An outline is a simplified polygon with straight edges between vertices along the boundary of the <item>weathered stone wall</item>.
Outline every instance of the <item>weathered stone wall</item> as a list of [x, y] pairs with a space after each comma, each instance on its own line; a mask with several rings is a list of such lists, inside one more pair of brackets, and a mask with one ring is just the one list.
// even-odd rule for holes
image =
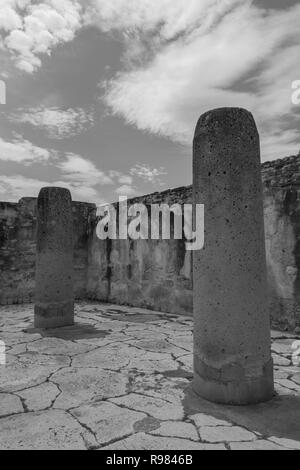
[[[97, 238], [95, 228], [99, 219], [95, 217], [93, 224], [94, 229], [89, 243], [89, 264], [87, 288], [88, 297], [114, 303], [124, 304], [173, 313], [182, 313], [190, 315], [192, 311], [192, 252], [185, 249], [185, 240], [112, 240], [102, 241]], [[151, 212], [150, 205], [163, 203], [189, 203], [191, 199], [191, 187], [184, 187], [159, 193], [155, 193], [128, 201], [128, 205], [141, 202], [147, 206], [149, 217]]]
[[263, 169], [265, 223], [269, 287], [270, 309], [274, 326], [282, 328], [300, 329], [300, 153], [297, 157], [292, 157], [264, 164]]
[[[0, 304], [25, 303], [33, 300], [35, 279], [36, 235], [36, 218], [37, 200], [34, 198], [23, 198], [17, 203], [0, 202]], [[84, 298], [86, 285], [88, 257], [89, 219], [89, 215], [94, 208], [92, 204], [79, 203], [73, 202], [74, 226], [74, 260], [75, 294], [77, 298]]]
[[[89, 243], [89, 255], [87, 287], [88, 298], [122, 304], [126, 304], [174, 313], [192, 314], [192, 253], [186, 251], [184, 241], [171, 240], [167, 241], [142, 240], [138, 241], [98, 240], [95, 231], [97, 220], [96, 216], [92, 223], [93, 229]], [[273, 325], [282, 328], [294, 329], [300, 326], [300, 155], [262, 165], [268, 273], [270, 296], [270, 309]], [[156, 203], [192, 203], [192, 186], [152, 194], [130, 200], [127, 204], [142, 203], [148, 205]]]
[[20, 200], [18, 204], [10, 203], [0, 203], [0, 303], [4, 304], [28, 302], [32, 300], [34, 289], [35, 255], [36, 207], [36, 199], [25, 198]]
[[82, 203], [80, 202], [73, 202], [73, 215], [74, 237], [73, 235], [74, 245], [74, 291], [76, 299], [82, 299], [86, 297], [86, 289], [88, 273], [88, 263], [89, 261], [88, 256], [89, 240], [91, 236], [92, 224], [93, 216], [96, 210], [95, 204]]
[[[192, 315], [192, 252], [186, 252], [184, 240], [158, 241], [154, 240], [134, 241], [99, 241], [94, 230], [97, 224], [96, 211], [94, 204], [73, 203], [74, 224], [75, 266], [75, 293], [77, 298], [85, 298], [151, 308], [155, 310]], [[300, 328], [300, 155], [262, 165], [267, 255], [270, 298], [270, 310], [274, 326], [291, 329]], [[0, 203], [0, 304], [26, 302], [32, 300], [34, 288], [36, 233], [36, 198], [25, 198], [16, 203]], [[128, 204], [144, 202], [148, 206], [155, 203], [192, 203], [192, 186], [152, 194], [139, 198], [132, 199]]]

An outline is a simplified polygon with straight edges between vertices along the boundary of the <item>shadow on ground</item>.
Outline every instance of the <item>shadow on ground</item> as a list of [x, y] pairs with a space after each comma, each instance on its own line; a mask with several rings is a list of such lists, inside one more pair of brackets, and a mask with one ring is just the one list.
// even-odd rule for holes
[[109, 335], [110, 335], [111, 331], [107, 330], [101, 330], [89, 324], [77, 323], [72, 326], [46, 330], [42, 329], [31, 328], [24, 330], [27, 333], [32, 334], [37, 333], [44, 337], [51, 337], [58, 338], [66, 340], [76, 340], [87, 339], [104, 338]]
[[[111, 318], [109, 319], [133, 323], [145, 323], [149, 322], [158, 321], [162, 319], [162, 315], [148, 314], [142, 312], [140, 313], [129, 313], [123, 310], [119, 309], [107, 309], [105, 313], [103, 313], [103, 317], [106, 318]], [[175, 316], [172, 318], [176, 318]]]
[[251, 431], [259, 432], [264, 436], [271, 436], [300, 441], [300, 396], [295, 396], [283, 395], [274, 397], [271, 401], [259, 405], [243, 406], [230, 406], [218, 405], [207, 401], [196, 395], [191, 386], [186, 389], [183, 405], [187, 414], [203, 413], [211, 415], [218, 419], [228, 420]]

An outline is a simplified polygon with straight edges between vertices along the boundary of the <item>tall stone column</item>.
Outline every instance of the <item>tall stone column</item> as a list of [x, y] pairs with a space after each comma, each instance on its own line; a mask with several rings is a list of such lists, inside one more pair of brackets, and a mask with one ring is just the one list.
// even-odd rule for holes
[[50, 187], [41, 189], [38, 199], [38, 218], [37, 241], [36, 274], [35, 317], [35, 328], [54, 328], [72, 325], [74, 321], [73, 267], [73, 226], [72, 203], [70, 192], [66, 189], [60, 188]]
[[194, 378], [193, 387], [197, 394], [206, 399], [218, 403], [239, 405], [250, 404], [266, 401], [273, 396], [273, 366], [270, 349], [270, 324], [267, 302], [267, 281], [265, 247], [259, 135], [252, 115], [248, 111], [237, 108], [225, 108], [211, 111], [200, 117], [195, 133], [193, 170], [194, 204], [205, 204], [205, 245], [203, 250], [194, 252]]

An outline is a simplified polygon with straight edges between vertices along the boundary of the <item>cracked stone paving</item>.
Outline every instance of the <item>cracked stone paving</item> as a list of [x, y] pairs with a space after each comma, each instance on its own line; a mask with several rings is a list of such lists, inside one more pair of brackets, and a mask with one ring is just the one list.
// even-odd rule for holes
[[135, 308], [88, 302], [76, 304], [76, 324], [72, 327], [43, 331], [33, 329], [33, 305], [0, 306], [0, 339], [6, 343], [6, 366], [0, 366], [0, 449], [53, 449], [160, 450], [257, 450], [300, 450], [300, 367], [292, 364], [292, 345], [299, 337], [288, 333], [272, 332], [272, 349], [275, 372], [276, 395], [272, 401], [260, 405], [244, 407], [221, 406], [207, 402], [195, 396], [190, 386], [192, 375], [192, 318], [173, 315]]

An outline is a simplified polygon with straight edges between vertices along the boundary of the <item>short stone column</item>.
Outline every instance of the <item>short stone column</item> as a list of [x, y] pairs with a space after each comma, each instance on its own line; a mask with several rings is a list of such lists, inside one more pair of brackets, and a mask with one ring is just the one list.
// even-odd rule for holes
[[217, 403], [239, 405], [258, 403], [272, 398], [274, 390], [273, 379], [273, 365], [271, 357], [270, 323], [267, 299], [267, 282], [259, 137], [253, 116], [247, 111], [236, 107], [212, 110], [201, 117], [196, 127], [194, 143], [193, 180], [194, 204], [205, 204], [205, 249], [193, 252], [194, 266], [194, 378], [193, 387], [197, 394], [206, 399]]
[[60, 188], [50, 187], [41, 189], [38, 199], [38, 217], [36, 271], [35, 310], [35, 317], [34, 322], [36, 328], [54, 328], [72, 325], [74, 321], [73, 267], [73, 226], [72, 201], [70, 192], [66, 189]]

